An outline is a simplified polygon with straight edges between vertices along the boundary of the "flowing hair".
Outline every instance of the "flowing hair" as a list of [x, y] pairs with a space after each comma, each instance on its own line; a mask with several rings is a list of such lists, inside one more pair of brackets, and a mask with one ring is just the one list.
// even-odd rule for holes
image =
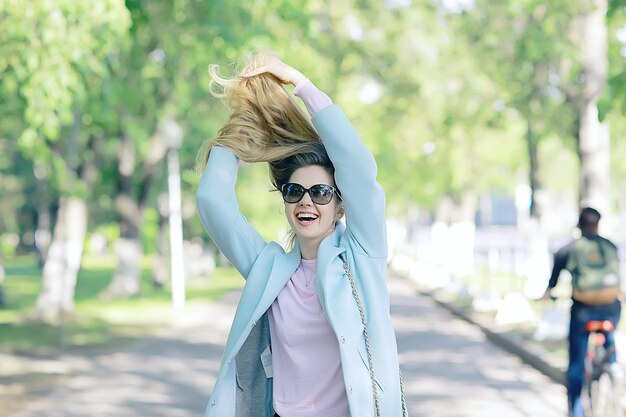
[[[213, 95], [223, 100], [230, 112], [228, 120], [218, 132], [217, 137], [204, 143], [199, 153], [198, 160], [201, 170], [205, 167], [211, 148], [217, 146], [229, 149], [242, 161], [251, 163], [258, 162], [265, 162], [269, 164], [272, 183], [279, 190], [285, 178], [284, 161], [295, 155], [326, 153], [319, 136], [309, 119], [283, 87], [279, 80], [271, 74], [265, 73], [244, 79], [238, 74], [230, 78], [224, 78], [219, 75], [219, 65], [210, 65], [209, 72], [212, 79], [210, 88]], [[250, 70], [261, 66], [269, 55], [265, 52], [251, 57], [245, 67]]]

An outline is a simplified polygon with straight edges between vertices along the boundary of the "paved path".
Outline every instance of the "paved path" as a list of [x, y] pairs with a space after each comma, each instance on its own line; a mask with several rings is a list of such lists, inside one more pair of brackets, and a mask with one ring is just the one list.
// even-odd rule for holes
[[566, 392], [563, 386], [555, 383], [531, 367], [522, 363], [518, 358], [489, 343], [483, 333], [476, 327], [456, 318], [436, 305], [430, 298], [416, 296], [409, 282], [392, 279], [389, 286], [392, 299], [392, 314], [397, 335], [401, 361], [405, 382], [405, 389], [411, 417], [566, 417]]
[[[519, 360], [488, 343], [480, 331], [464, 322], [454, 318], [427, 298], [418, 296], [407, 281], [390, 279], [392, 311], [397, 334], [408, 402], [412, 417], [513, 417], [524, 416], [565, 417], [565, 390]], [[198, 417], [202, 415], [208, 395], [218, 370], [219, 361], [233, 314], [238, 295], [232, 294], [220, 302], [213, 304], [193, 319], [165, 332], [156, 338], [147, 340], [119, 353], [95, 359], [83, 372], [49, 395], [33, 403], [28, 408], [10, 417], [83, 417], [88, 416], [109, 417]]]
[[121, 352], [95, 359], [89, 365], [83, 364], [84, 371], [46, 397], [10, 417], [201, 417], [213, 383], [217, 375], [219, 363], [239, 294], [233, 293], [218, 302], [207, 305], [207, 310], [191, 315], [186, 315], [187, 320], [164, 332], [158, 337], [141, 342]]

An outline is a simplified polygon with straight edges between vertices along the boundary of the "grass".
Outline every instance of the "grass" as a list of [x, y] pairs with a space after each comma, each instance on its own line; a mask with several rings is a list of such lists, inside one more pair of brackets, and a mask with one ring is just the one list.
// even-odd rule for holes
[[[61, 325], [52, 326], [32, 319], [32, 315], [41, 286], [41, 272], [37, 267], [35, 259], [27, 255], [5, 260], [4, 266], [6, 274], [4, 285], [5, 305], [0, 308], [0, 352], [38, 354], [55, 353], [62, 349], [110, 349], [153, 334], [157, 330], [171, 324], [176, 315], [171, 308], [171, 295], [169, 288], [157, 289], [152, 286], [150, 274], [151, 258], [143, 258], [141, 264], [141, 296], [128, 299], [103, 299], [99, 296], [113, 278], [116, 259], [85, 257], [78, 277], [75, 294], [75, 311], [65, 317]], [[186, 283], [186, 309], [191, 310], [218, 298], [228, 292], [242, 286], [243, 281], [233, 268], [217, 268], [211, 276], [192, 279]]]

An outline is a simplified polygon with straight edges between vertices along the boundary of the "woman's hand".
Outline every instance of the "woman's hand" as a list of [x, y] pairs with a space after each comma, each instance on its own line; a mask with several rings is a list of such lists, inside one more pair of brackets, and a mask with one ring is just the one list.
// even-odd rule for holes
[[246, 78], [265, 73], [269, 73], [275, 76], [282, 84], [288, 84], [297, 85], [298, 83], [306, 78], [302, 73], [273, 56], [268, 56], [262, 65], [254, 69], [247, 68], [241, 75], [242, 77]]

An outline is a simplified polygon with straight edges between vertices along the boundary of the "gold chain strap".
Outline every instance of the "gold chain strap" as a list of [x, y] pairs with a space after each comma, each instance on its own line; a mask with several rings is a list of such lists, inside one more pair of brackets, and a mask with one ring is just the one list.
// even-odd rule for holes
[[[381, 417], [380, 406], [373, 362], [369, 340], [368, 330], [367, 328], [364, 311], [358, 292], [355, 282], [346, 261], [341, 257], [340, 257], [343, 263], [343, 268], [349, 280], [353, 295], [355, 299], [359, 312], [364, 331], [364, 335], [369, 368], [376, 413], [376, 417]], [[404, 395], [402, 375], [399, 369], [400, 388], [403, 414], [404, 417], [408, 417], [408, 413]]]

